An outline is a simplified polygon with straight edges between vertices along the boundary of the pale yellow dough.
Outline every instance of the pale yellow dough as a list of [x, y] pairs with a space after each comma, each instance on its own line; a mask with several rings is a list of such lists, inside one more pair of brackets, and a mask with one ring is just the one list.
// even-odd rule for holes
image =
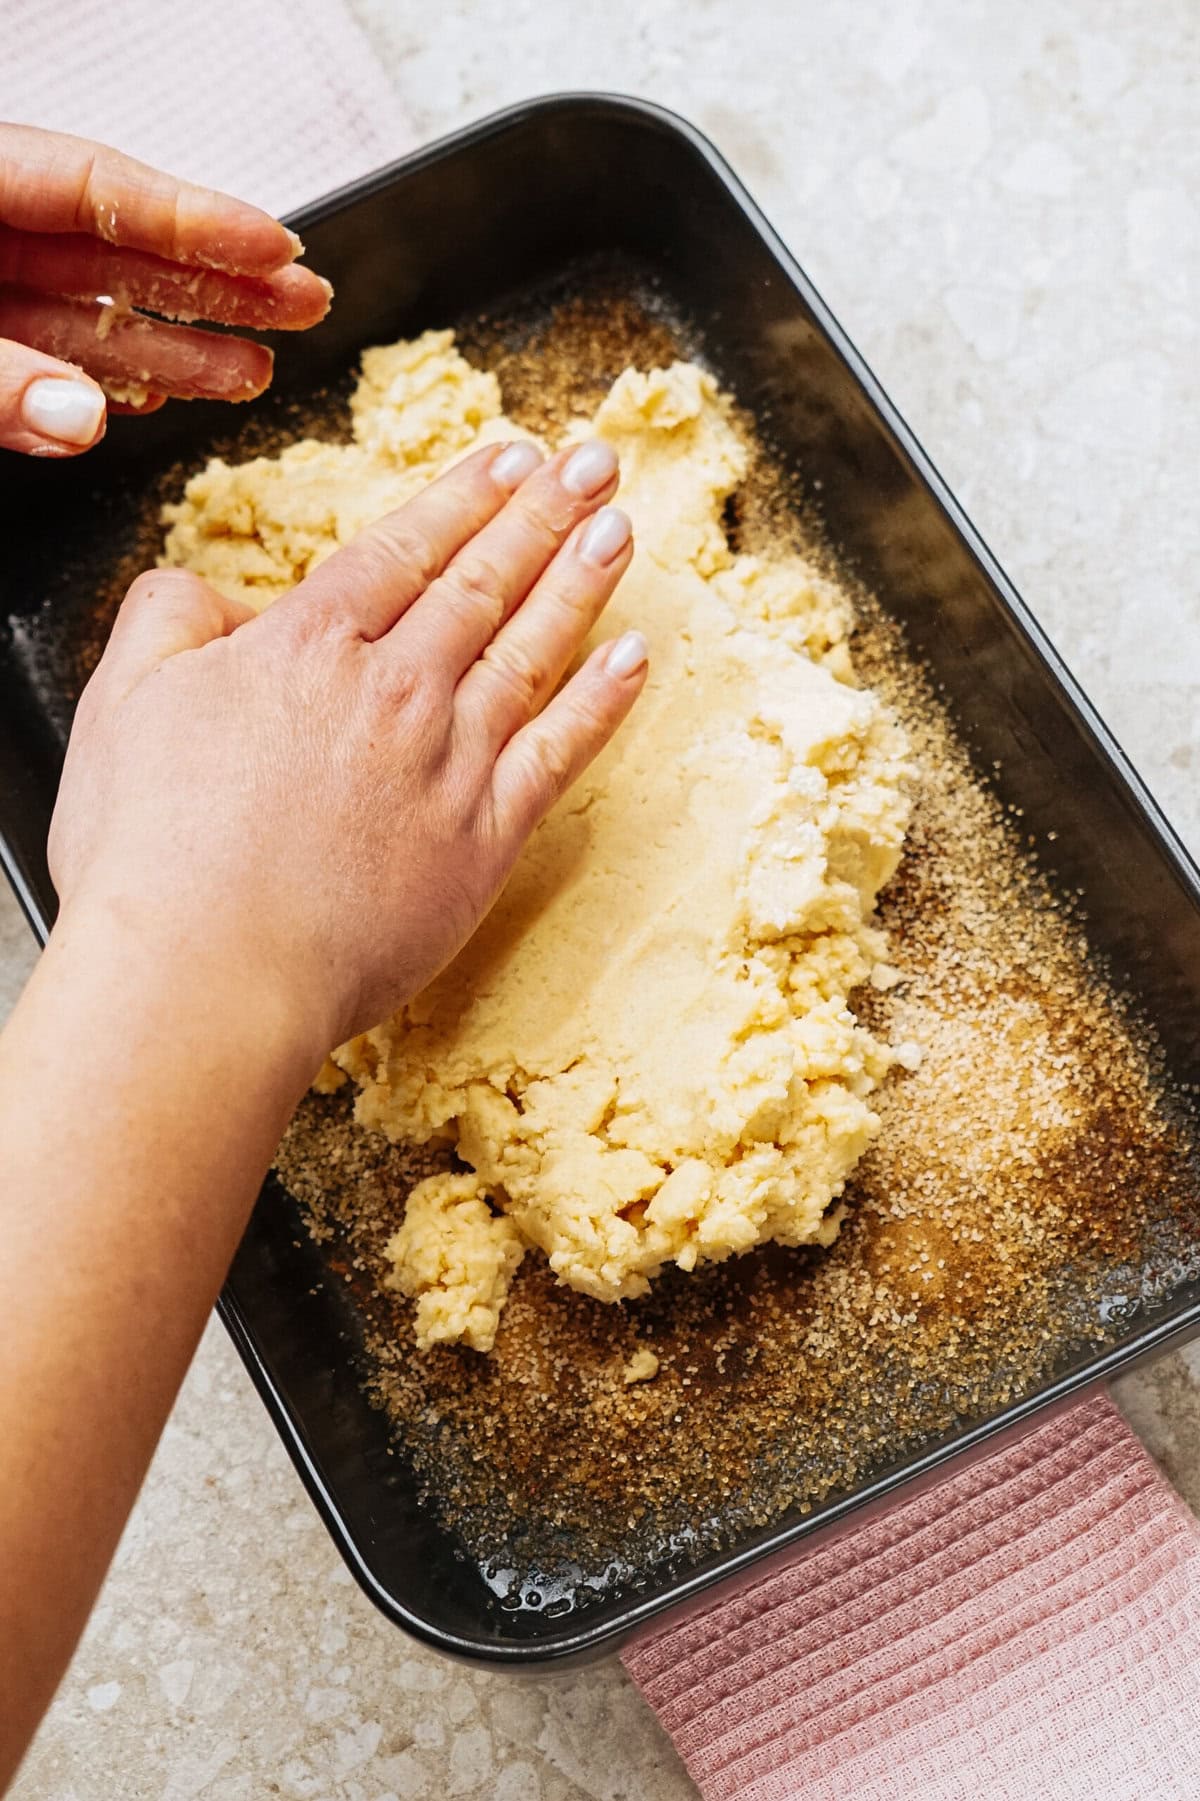
[[[606, 637], [636, 626], [650, 638], [650, 681], [627, 726], [535, 834], [496, 907], [452, 966], [395, 1017], [333, 1053], [358, 1086], [357, 1119], [404, 1142], [448, 1137], [476, 1174], [436, 1176], [418, 1186], [390, 1248], [397, 1285], [416, 1297], [418, 1344], [458, 1339], [487, 1350], [523, 1248], [539, 1247], [561, 1281], [604, 1302], [639, 1296], [670, 1262], [688, 1270], [768, 1242], [829, 1243], [838, 1231], [842, 1187], [878, 1127], [870, 1101], [894, 1054], [857, 1023], [847, 998], [874, 971], [891, 980], [872, 906], [899, 859], [907, 817], [905, 737], [877, 696], [853, 685], [846, 607], [837, 588], [791, 551], [766, 559], [731, 554], [721, 524], [723, 503], [745, 472], [746, 450], [711, 376], [681, 362], [666, 370], [623, 373], [596, 414], [570, 435], [600, 434], [618, 448], [638, 552], [599, 629]], [[459, 358], [448, 333], [429, 333], [415, 342], [367, 352], [349, 447], [309, 442], [238, 468], [212, 463], [171, 510], [165, 560], [198, 569], [224, 591], [260, 607], [451, 459], [482, 441], [520, 434], [502, 418], [496, 381]]]

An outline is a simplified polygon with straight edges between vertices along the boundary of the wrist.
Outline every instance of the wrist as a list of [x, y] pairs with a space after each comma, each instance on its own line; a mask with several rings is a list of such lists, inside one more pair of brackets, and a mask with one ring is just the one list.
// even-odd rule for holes
[[295, 1105], [330, 1047], [329, 1029], [300, 982], [288, 981], [253, 929], [237, 932], [204, 907], [163, 909], [125, 895], [93, 892], [71, 897], [60, 910], [44, 959], [73, 985], [85, 981], [107, 993], [115, 1031], [123, 1035], [141, 1025], [148, 1035], [165, 1031], [194, 1045], [210, 1072], [229, 1064], [256, 1076]]

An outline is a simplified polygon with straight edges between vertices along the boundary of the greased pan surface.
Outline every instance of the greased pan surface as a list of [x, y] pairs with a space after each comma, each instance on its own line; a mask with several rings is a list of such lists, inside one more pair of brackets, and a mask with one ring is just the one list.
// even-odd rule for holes
[[[899, 622], [944, 689], [983, 766], [1002, 765], [1001, 788], [1037, 832], [1055, 831], [1059, 879], [1086, 894], [1089, 936], [1158, 1031], [1175, 1081], [1195, 1082], [1200, 1001], [1200, 890], [1193, 865], [890, 403], [746, 194], [699, 133], [650, 105], [598, 96], [562, 96], [506, 111], [308, 209], [292, 221], [339, 293], [331, 318], [301, 343], [280, 341], [277, 388], [235, 440], [240, 456], [301, 424], [314, 393], [342, 383], [362, 347], [484, 309], [596, 252], [630, 256], [700, 328], [707, 357], [741, 402], [766, 421], [784, 458], [820, 481], [829, 537]], [[1075, 1358], [1054, 1382], [970, 1429], [899, 1458], [867, 1483], [694, 1564], [647, 1570], [571, 1614], [505, 1609], [481, 1571], [420, 1501], [413, 1475], [391, 1448], [387, 1421], [363, 1396], [346, 1305], [277, 1181], [268, 1183], [220, 1302], [227, 1325], [329, 1529], [365, 1590], [396, 1621], [447, 1652], [479, 1661], [531, 1666], [596, 1653], [655, 1616], [805, 1548], [814, 1538], [1017, 1429], [1035, 1413], [1200, 1326], [1200, 1283], [1163, 1284], [1104, 1353]], [[4, 531], [0, 641], [0, 851], [35, 928], [44, 935], [54, 911], [43, 848], [74, 692], [96, 649], [96, 599], [123, 559], [143, 549], [147, 494], [167, 492], [163, 471], [193, 466], [232, 437], [228, 412], [194, 404], [140, 422], [115, 421], [102, 448], [71, 466], [6, 462], [0, 508]]]

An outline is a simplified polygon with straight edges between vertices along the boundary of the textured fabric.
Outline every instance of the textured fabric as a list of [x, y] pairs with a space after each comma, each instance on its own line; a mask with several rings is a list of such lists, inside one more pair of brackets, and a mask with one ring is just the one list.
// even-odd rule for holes
[[1021, 1440], [687, 1621], [645, 1637], [623, 1653], [626, 1667], [673, 1739], [707, 1801], [899, 1801], [997, 1801], [1034, 1796], [1050, 1801], [1166, 1801], [1200, 1796], [1200, 1528], [1105, 1396], [1054, 1418]]
[[106, 142], [181, 177], [229, 191], [276, 214], [291, 210], [406, 152], [414, 142], [370, 45], [341, 0], [203, 0], [201, 4], [164, 6], [152, 0], [0, 0], [0, 119], [67, 131]]

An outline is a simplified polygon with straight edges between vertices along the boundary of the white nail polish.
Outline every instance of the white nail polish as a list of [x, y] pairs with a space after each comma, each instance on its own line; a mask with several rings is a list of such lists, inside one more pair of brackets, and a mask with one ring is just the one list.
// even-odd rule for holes
[[536, 446], [528, 441], [509, 445], [492, 463], [490, 472], [494, 480], [507, 489], [514, 490], [542, 463], [543, 458]]
[[648, 647], [646, 639], [640, 631], [627, 631], [612, 646], [604, 663], [608, 673], [619, 678], [625, 678], [637, 672], [648, 660]]
[[576, 450], [562, 467], [560, 479], [568, 491], [582, 498], [591, 497], [610, 483], [618, 471], [618, 457], [609, 445], [600, 440], [591, 440]]
[[21, 403], [21, 416], [26, 427], [41, 436], [71, 445], [89, 445], [95, 437], [104, 415], [104, 396], [98, 388], [87, 382], [68, 378], [44, 377], [34, 381], [25, 389]]
[[600, 509], [588, 523], [579, 540], [579, 555], [584, 562], [600, 567], [608, 565], [624, 550], [632, 535], [632, 526], [627, 514], [619, 508], [607, 506]]

